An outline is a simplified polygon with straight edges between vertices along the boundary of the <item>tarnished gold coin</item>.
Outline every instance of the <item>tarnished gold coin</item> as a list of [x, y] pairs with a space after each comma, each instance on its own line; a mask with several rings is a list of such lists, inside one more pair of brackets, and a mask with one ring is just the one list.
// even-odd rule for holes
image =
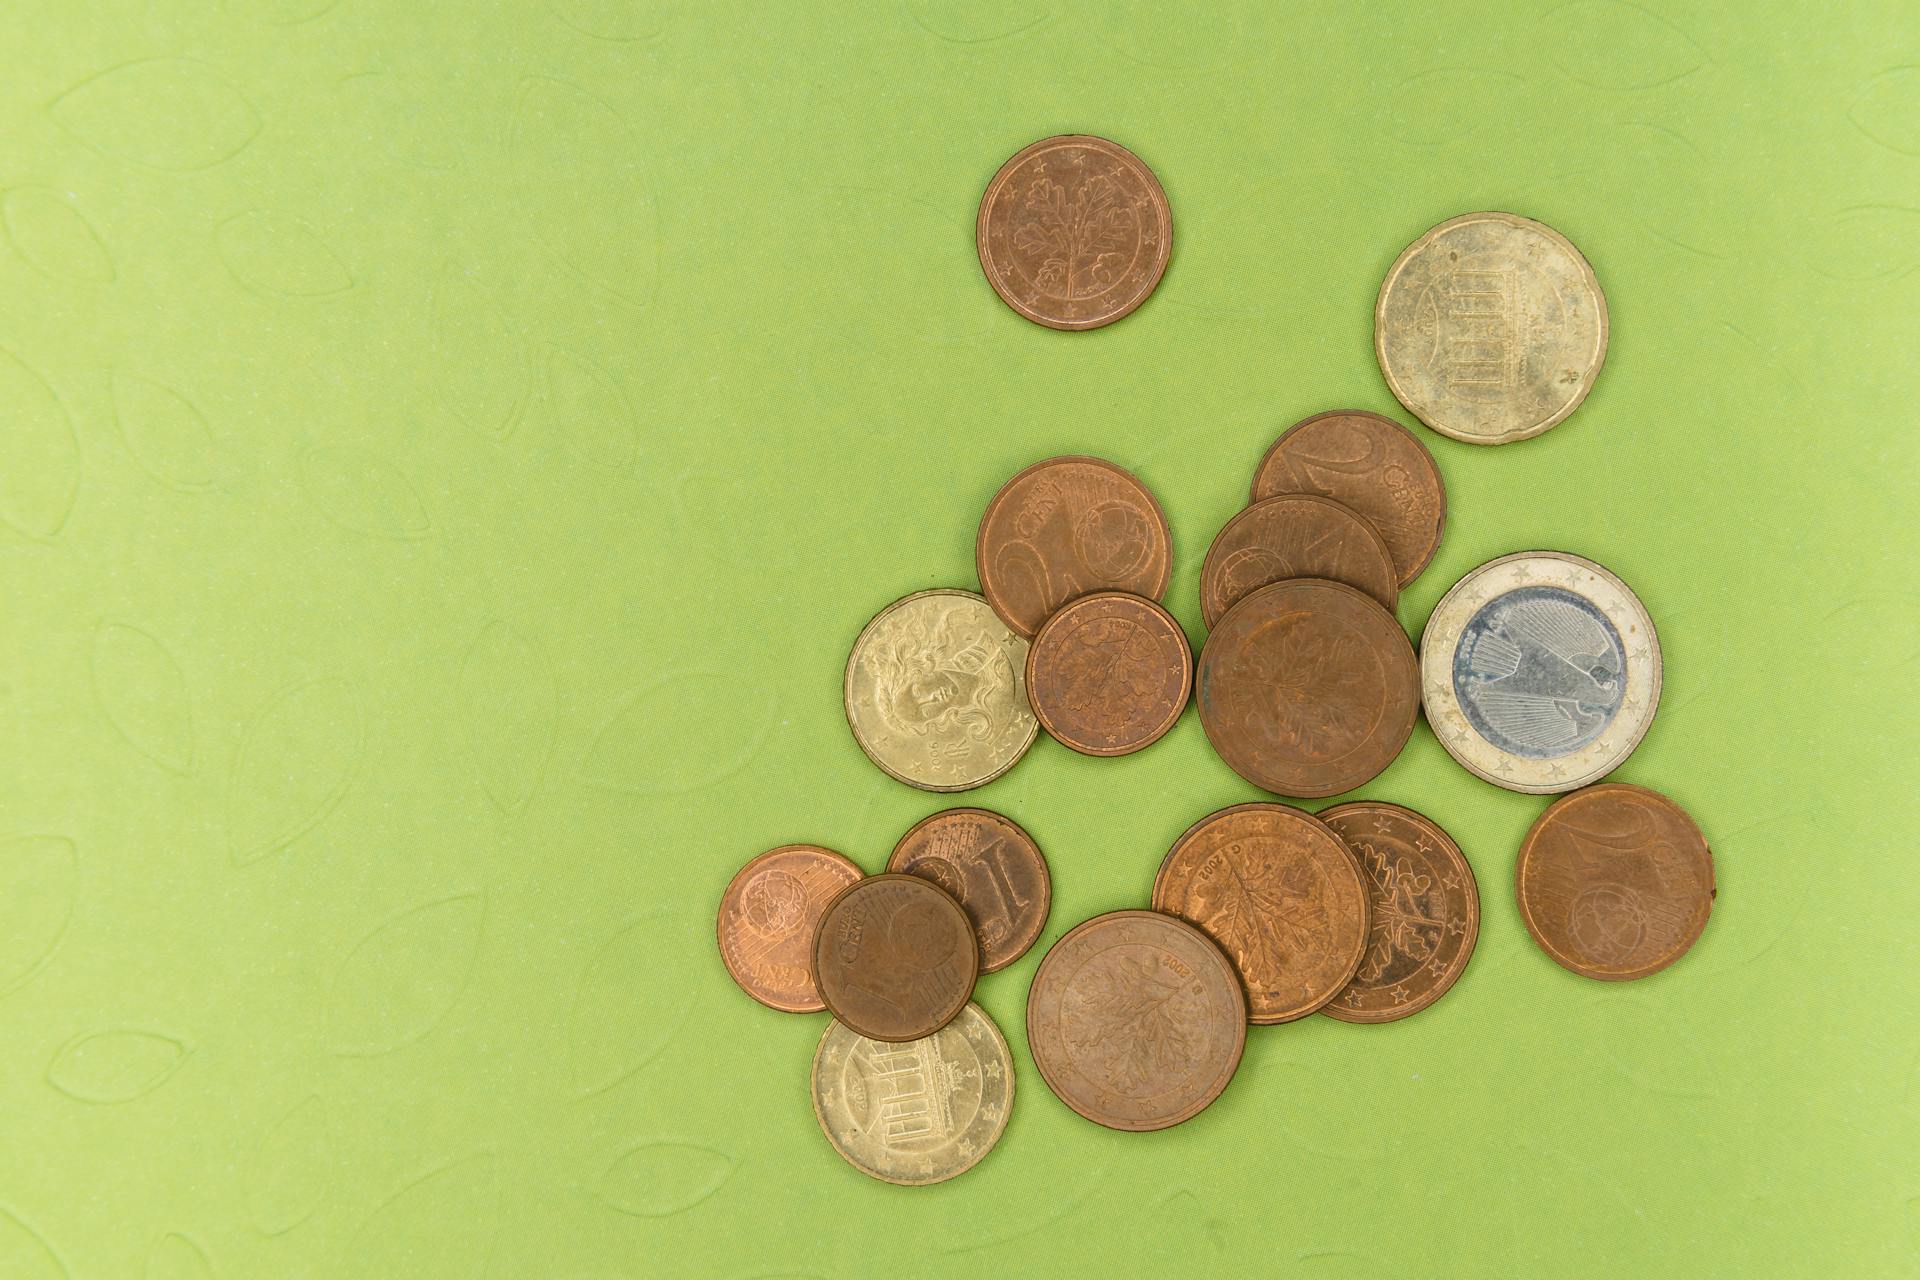
[[933, 1035], [900, 1044], [866, 1039], [836, 1020], [828, 1025], [814, 1057], [811, 1078], [812, 1107], [825, 1136], [842, 1158], [866, 1175], [898, 1185], [926, 1185], [955, 1177], [975, 1165], [998, 1141], [1007, 1124], [1013, 1100], [1014, 1070], [1008, 1045], [992, 1019], [976, 1004], [969, 1003], [956, 1019]]
[[909, 595], [880, 611], [859, 634], [849, 658], [844, 681], [845, 712], [855, 739], [872, 761], [893, 778], [928, 791], [951, 792], [977, 787], [1001, 775], [1022, 757], [1039, 729], [1024, 688], [1028, 641], [1011, 631], [979, 594], [938, 588]]
[[1564, 420], [1589, 393], [1604, 360], [1609, 335], [1606, 300], [1590, 265], [1570, 241], [1543, 223], [1501, 211], [1461, 215], [1433, 227], [1405, 250], [1386, 275], [1376, 305], [1376, 349], [1384, 377], [1399, 402], [1437, 432], [1469, 443], [1498, 444], [1536, 436]]

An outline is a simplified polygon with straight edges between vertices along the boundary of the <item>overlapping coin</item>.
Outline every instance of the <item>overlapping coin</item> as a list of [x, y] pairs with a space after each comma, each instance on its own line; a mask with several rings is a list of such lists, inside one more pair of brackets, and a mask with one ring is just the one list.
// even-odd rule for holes
[[1024, 690], [1027, 640], [1011, 632], [980, 595], [960, 590], [938, 589], [915, 593], [894, 602], [873, 618], [857, 637], [846, 666], [843, 695], [847, 719], [857, 742], [874, 763], [897, 780], [928, 791], [951, 792], [984, 785], [1014, 766], [1039, 731]]
[[1670, 798], [1646, 788], [1612, 783], [1588, 787], [1556, 800], [1536, 822], [1522, 843], [1516, 869], [1516, 893], [1524, 924], [1541, 948], [1560, 965], [1583, 976], [1605, 980], [1628, 980], [1648, 976], [1674, 963], [1695, 943], [1705, 928], [1715, 895], [1712, 858], [1706, 840], [1690, 816]]
[[1538, 435], [1567, 418], [1591, 390], [1606, 354], [1609, 322], [1605, 299], [1591, 266], [1570, 241], [1543, 223], [1501, 211], [1461, 215], [1433, 227], [1402, 252], [1380, 288], [1375, 314], [1376, 350], [1385, 379], [1399, 402], [1434, 430], [1469, 443], [1498, 444]]
[[1233, 605], [1260, 588], [1288, 579], [1315, 578], [1340, 582], [1365, 593], [1391, 612], [1398, 599], [1398, 571], [1385, 540], [1365, 519], [1338, 502], [1314, 494], [1283, 494], [1254, 503], [1227, 522], [1210, 546], [1201, 571], [1201, 598], [1204, 621], [1212, 628]]
[[1000, 814], [977, 808], [956, 808], [933, 814], [911, 827], [895, 846], [885, 868], [890, 872], [919, 875], [939, 885], [958, 901], [973, 922], [981, 953], [980, 973], [992, 973], [1011, 964], [1027, 951], [1039, 936], [1051, 908], [1051, 887], [1048, 867], [1036, 843], [1021, 826]]
[[824, 1135], [842, 1157], [866, 1175], [900, 1185], [925, 1185], [956, 1177], [981, 1160], [1003, 1134], [1012, 1108], [1015, 1072], [1007, 1043], [992, 1019], [976, 1004], [969, 1003], [954, 1020], [930, 1036], [896, 1044], [863, 1037], [839, 1021], [830, 1022], [816, 1050], [811, 1073], [812, 1105]]
[[1603, 777], [1627, 758], [1646, 734], [1658, 705], [1662, 675], [1660, 647], [1651, 618], [1640, 601], [1620, 579], [1593, 561], [1560, 552], [1536, 551], [1506, 555], [1472, 570], [1442, 597], [1429, 619], [1419, 648], [1426, 719], [1451, 755], [1479, 777], [1517, 792], [1548, 793], [1575, 789]]
[[978, 973], [979, 953], [974, 929], [963, 908], [947, 893], [928, 880], [913, 875], [888, 873], [865, 879], [841, 891], [821, 913], [812, 948], [812, 969], [821, 1000], [832, 1014], [853, 1031], [874, 1040], [901, 1042], [929, 1036], [953, 1019], [968, 1002]]
[[798, 844], [772, 849], [752, 859], [734, 876], [723, 893], [715, 927], [720, 953], [729, 974], [751, 997], [772, 1008], [787, 1012], [815, 1012], [824, 1008], [812, 976], [810, 956], [816, 924], [827, 903], [846, 887], [862, 879], [861, 868], [839, 853], [817, 846]]
[[1083, 755], [1116, 756], [1140, 750], [1158, 740], [1173, 726], [1186, 706], [1192, 683], [1192, 657], [1185, 634], [1176, 620], [1155, 602], [1123, 592], [1097, 592], [1071, 601], [1050, 617], [1033, 639], [1028, 655], [1027, 688], [1034, 714], [1050, 736]]

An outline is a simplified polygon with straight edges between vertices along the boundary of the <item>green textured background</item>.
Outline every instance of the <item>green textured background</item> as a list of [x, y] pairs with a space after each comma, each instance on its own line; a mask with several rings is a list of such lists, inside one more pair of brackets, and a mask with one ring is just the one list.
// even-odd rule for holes
[[[0, 1277], [537, 1277], [1211, 1274], [1234, 1262], [1285, 1275], [1912, 1275], [1920, 1220], [1915, 752], [1920, 26], [1910, 5], [1574, 4], [1110, 4], [1064, 0], [795, 6], [565, 0], [428, 6], [353, 0], [38, 1], [9, 8], [0, 105]], [[1564, 974], [1528, 943], [1508, 890], [1515, 846], [1544, 802], [1485, 786], [1451, 763], [1425, 729], [1367, 794], [1419, 806], [1457, 835], [1485, 890], [1480, 951], [1453, 994], [1403, 1025], [1255, 1028], [1233, 1088], [1199, 1120], [1161, 1135], [1114, 1135], [1069, 1114], [1032, 1071], [1021, 1016], [1039, 950], [979, 988], [1015, 1048], [1020, 1094], [1005, 1141], [963, 1180], [920, 1191], [866, 1181], [826, 1147], [806, 1102], [809, 1055], [826, 1019], [772, 1014], [731, 986], [710, 936], [718, 892], [746, 857], [781, 841], [822, 841], [877, 870], [899, 832], [943, 802], [885, 779], [849, 740], [838, 694], [846, 647], [872, 611], [914, 588], [973, 585], [974, 521], [1005, 476], [1048, 453], [1097, 452], [1138, 471], [1168, 509], [1178, 556], [1168, 601], [1198, 639], [1197, 565], [1271, 438], [1303, 414], [1348, 404], [1396, 413], [1370, 350], [1374, 290], [1398, 250], [1432, 222], [1485, 206], [1541, 217], [1585, 249], [1609, 294], [1614, 339], [1597, 391], [1570, 421], [1535, 442], [1482, 450], [1427, 434], [1451, 491], [1446, 544], [1399, 611], [1412, 631], [1462, 571], [1511, 549], [1564, 548], [1607, 563], [1647, 601], [1665, 640], [1667, 693], [1651, 736], [1617, 776], [1674, 794], [1714, 841], [1722, 896], [1702, 943], [1671, 972], [1618, 988]], [[1157, 170], [1176, 214], [1174, 263], [1154, 298], [1113, 329], [1063, 336], [1016, 318], [980, 278], [970, 233], [983, 183], [1023, 143], [1067, 129], [1114, 136]], [[1192, 715], [1141, 756], [1094, 762], [1043, 740], [1005, 779], [967, 797], [1025, 823], [1050, 855], [1058, 892], [1046, 942], [1091, 913], [1144, 904], [1162, 851], [1196, 817], [1256, 795], [1213, 757]]]

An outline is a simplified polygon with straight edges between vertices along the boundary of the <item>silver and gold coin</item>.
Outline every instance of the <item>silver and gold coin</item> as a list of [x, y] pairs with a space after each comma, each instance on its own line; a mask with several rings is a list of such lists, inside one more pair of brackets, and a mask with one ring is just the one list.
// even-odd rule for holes
[[1420, 644], [1423, 707], [1429, 724], [1448, 751], [1471, 772], [1502, 787], [1531, 794], [1570, 791], [1602, 778], [1626, 759], [1645, 735], [1657, 709], [1662, 679], [1661, 650], [1652, 620], [1641, 602], [1619, 578], [1592, 561], [1557, 551], [1529, 551], [1497, 558], [1470, 572], [1444, 595], [1430, 617]]
[[1006, 1127], [1013, 1100], [1013, 1062], [1006, 1041], [992, 1019], [976, 1004], [969, 1003], [953, 1021], [931, 1036], [899, 1044], [869, 1040], [834, 1020], [822, 1036], [812, 1067], [811, 1088], [814, 1111], [827, 1139], [844, 1159], [870, 1177], [901, 1185], [925, 1185], [950, 1179], [972, 1167], [993, 1147]]
[[1434, 430], [1468, 443], [1499, 444], [1538, 435], [1564, 420], [1590, 392], [1604, 360], [1609, 336], [1605, 296], [1589, 263], [1570, 241], [1545, 224], [1507, 212], [1469, 213], [1435, 225], [1403, 252], [1385, 277], [1376, 305], [1376, 351], [1389, 388], [1404, 406]]
[[929, 791], [952, 792], [984, 785], [1012, 767], [1032, 744], [1038, 729], [1024, 686], [1028, 641], [1011, 630], [978, 593], [938, 588], [912, 594], [889, 605], [869, 622], [853, 645], [844, 676], [845, 711], [855, 739], [877, 766], [898, 780]]

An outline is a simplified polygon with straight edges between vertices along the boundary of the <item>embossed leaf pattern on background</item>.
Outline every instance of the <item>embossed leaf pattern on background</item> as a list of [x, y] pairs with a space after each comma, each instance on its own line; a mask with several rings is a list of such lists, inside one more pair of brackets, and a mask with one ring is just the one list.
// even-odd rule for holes
[[1169, 982], [1156, 961], [1140, 956], [1116, 955], [1089, 971], [1085, 987], [1075, 988], [1076, 1007], [1065, 1031], [1070, 1043], [1084, 1053], [1099, 1053], [1109, 1085], [1123, 1092], [1137, 1089], [1144, 1081], [1178, 1070], [1191, 1060], [1194, 1049], [1187, 1030], [1171, 1013], [1167, 1005], [1182, 992], [1179, 982]]

